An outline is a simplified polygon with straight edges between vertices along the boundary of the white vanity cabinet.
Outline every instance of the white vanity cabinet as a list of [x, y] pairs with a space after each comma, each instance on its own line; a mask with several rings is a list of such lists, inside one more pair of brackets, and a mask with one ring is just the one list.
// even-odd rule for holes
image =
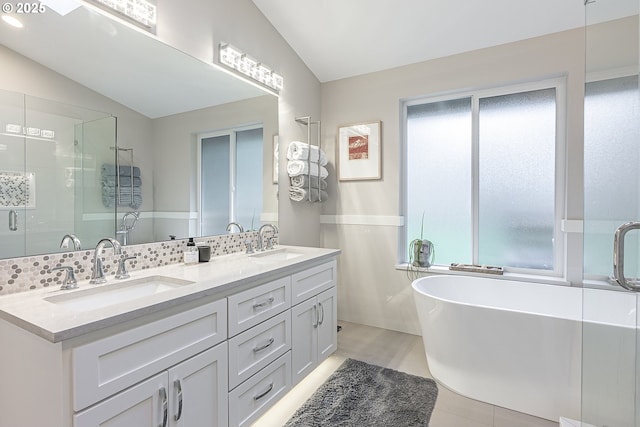
[[226, 338], [227, 320], [226, 299], [222, 299], [131, 329], [83, 344], [71, 349], [71, 363], [74, 411], [73, 422], [74, 427], [113, 427], [147, 426], [154, 427], [226, 426], [228, 417], [227, 390], [228, 359]]
[[225, 342], [217, 346], [197, 355], [110, 398], [74, 415], [73, 427], [169, 427], [226, 426], [228, 417], [226, 369], [227, 363], [227, 347]]
[[297, 383], [308, 374], [337, 349], [337, 305], [336, 278], [336, 262], [333, 261], [293, 275], [292, 277], [293, 301], [298, 303], [292, 307], [292, 366], [293, 384]]

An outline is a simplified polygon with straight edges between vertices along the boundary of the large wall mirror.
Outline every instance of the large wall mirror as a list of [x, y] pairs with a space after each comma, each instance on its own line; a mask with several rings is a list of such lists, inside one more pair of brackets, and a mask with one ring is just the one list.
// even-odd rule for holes
[[274, 141], [278, 132], [278, 99], [270, 92], [166, 45], [156, 38], [83, 5], [62, 15], [48, 8], [46, 13], [20, 16], [25, 27], [15, 28], [0, 22], [0, 151], [0, 259], [61, 251], [62, 238], [69, 233], [78, 237], [83, 249], [94, 247], [99, 238], [112, 236], [127, 244], [139, 244], [179, 238], [225, 233], [228, 222], [239, 222], [245, 230], [258, 228], [262, 222], [277, 222], [277, 186], [273, 178]]

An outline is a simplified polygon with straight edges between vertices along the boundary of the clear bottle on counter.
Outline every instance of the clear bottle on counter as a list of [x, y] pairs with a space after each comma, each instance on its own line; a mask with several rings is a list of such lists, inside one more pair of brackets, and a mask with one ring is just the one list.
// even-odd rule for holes
[[183, 253], [183, 258], [184, 264], [195, 264], [199, 262], [199, 253], [194, 241], [190, 236], [185, 249]]

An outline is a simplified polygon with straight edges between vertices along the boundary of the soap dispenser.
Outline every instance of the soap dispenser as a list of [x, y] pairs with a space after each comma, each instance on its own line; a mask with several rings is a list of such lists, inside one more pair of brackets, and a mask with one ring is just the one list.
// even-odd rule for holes
[[185, 264], [195, 264], [199, 262], [199, 253], [194, 241], [190, 236], [183, 254], [183, 260]]

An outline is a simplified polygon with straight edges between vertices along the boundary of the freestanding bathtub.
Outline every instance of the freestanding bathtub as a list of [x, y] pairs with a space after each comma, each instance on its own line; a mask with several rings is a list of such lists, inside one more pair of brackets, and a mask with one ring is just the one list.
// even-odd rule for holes
[[581, 388], [582, 289], [509, 280], [455, 275], [440, 275], [421, 278], [412, 283], [429, 368], [434, 378], [444, 386], [463, 396], [558, 422], [560, 416], [579, 419]]

